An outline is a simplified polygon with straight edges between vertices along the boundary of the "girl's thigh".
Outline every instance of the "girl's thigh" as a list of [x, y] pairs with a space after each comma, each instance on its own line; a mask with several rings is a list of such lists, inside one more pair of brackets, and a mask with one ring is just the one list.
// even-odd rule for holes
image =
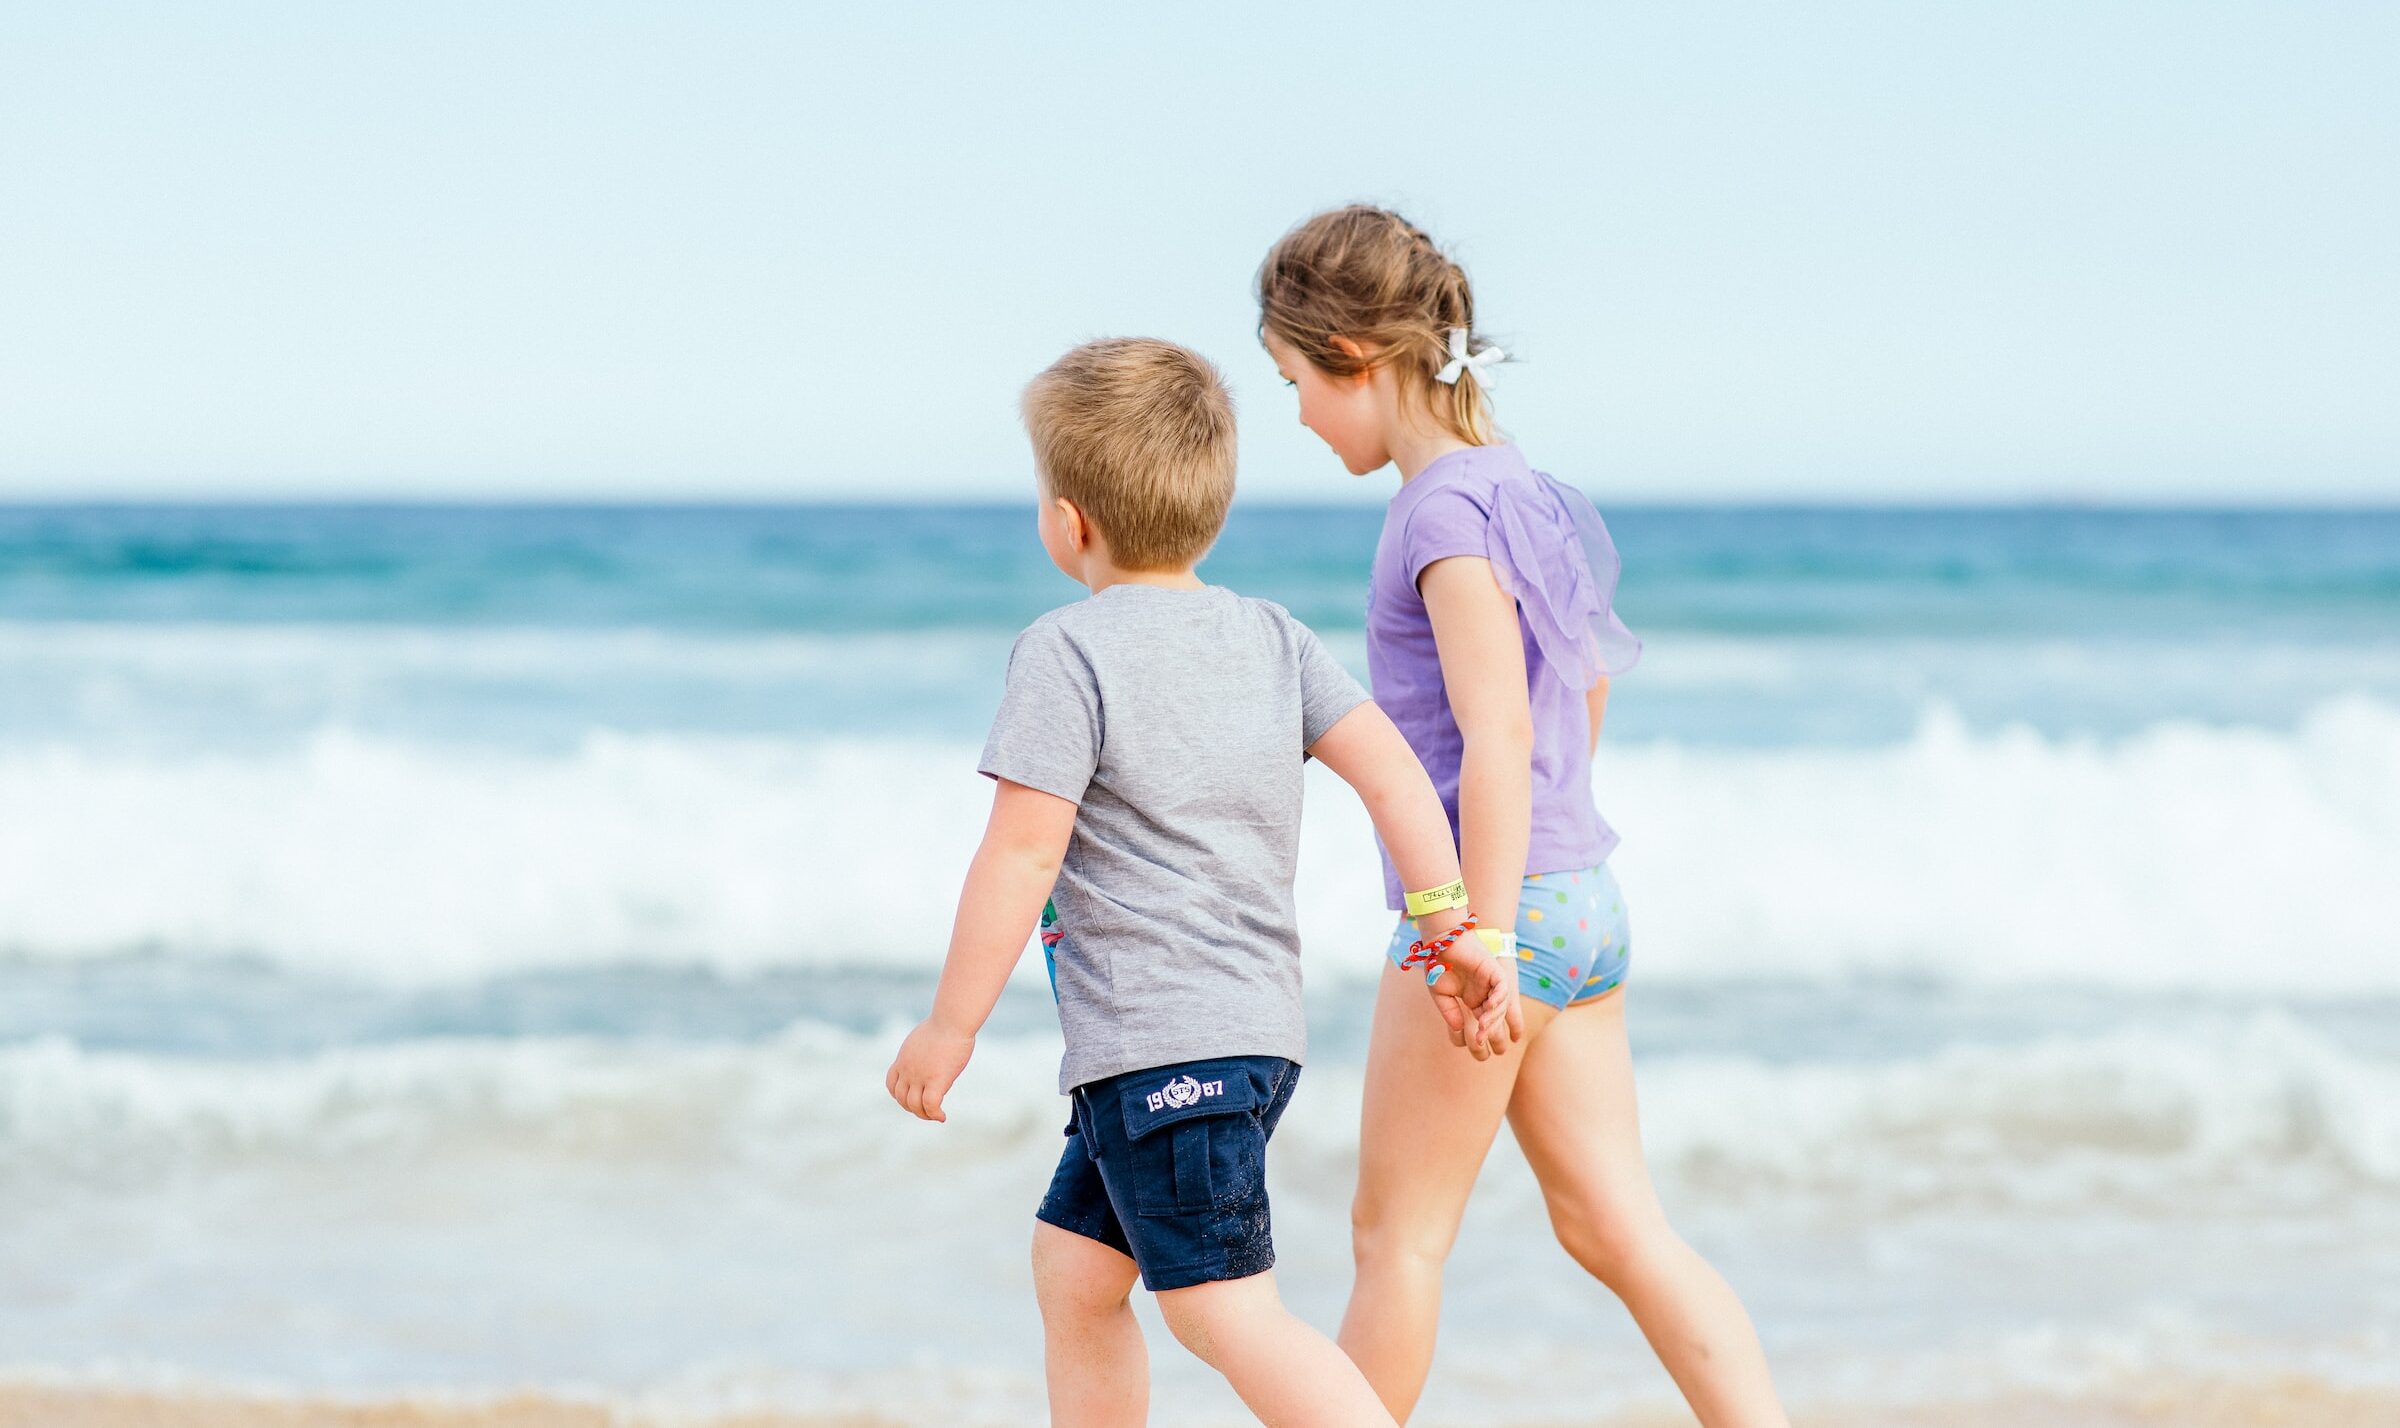
[[1511, 1127], [1556, 1216], [1564, 1212], [1577, 1217], [1641, 1218], [1657, 1213], [1657, 1204], [1643, 1157], [1631, 1061], [1625, 1026], [1625, 990], [1553, 1014], [1542, 1034], [1529, 1045], [1508, 1110]]
[[1418, 973], [1386, 965], [1379, 986], [1364, 1089], [1360, 1170], [1355, 1216], [1363, 1228], [1389, 1228], [1413, 1236], [1409, 1249], [1445, 1252], [1511, 1096], [1536, 1028], [1558, 1015], [1551, 1007], [1526, 1004], [1528, 1041], [1480, 1064], [1453, 1042]]

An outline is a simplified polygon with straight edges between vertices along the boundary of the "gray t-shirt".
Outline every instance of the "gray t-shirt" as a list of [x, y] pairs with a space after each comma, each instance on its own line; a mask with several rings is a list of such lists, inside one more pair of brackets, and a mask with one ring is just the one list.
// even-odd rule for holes
[[1139, 1069], [1219, 1056], [1268, 1055], [1301, 1061], [1306, 1047], [1292, 884], [1303, 794], [1303, 750], [1369, 696], [1308, 629], [1279, 606], [1223, 590], [1118, 585], [1040, 618], [1019, 636], [1011, 655], [1002, 704], [979, 764], [980, 771], [1079, 803], [1074, 829], [1053, 894], [1063, 933], [1054, 975], [1065, 1044], [1060, 1089]]

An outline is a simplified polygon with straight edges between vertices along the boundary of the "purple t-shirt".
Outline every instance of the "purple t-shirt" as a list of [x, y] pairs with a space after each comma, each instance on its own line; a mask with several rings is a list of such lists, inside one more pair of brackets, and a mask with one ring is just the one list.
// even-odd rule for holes
[[[1618, 840], [1595, 806], [1590, 784], [1589, 727], [1585, 691], [1602, 676], [1631, 667], [1641, 646], [1612, 612], [1618, 559], [1598, 513], [1582, 493], [1530, 468], [1515, 445], [1469, 447], [1435, 459], [1390, 501], [1374, 560], [1366, 622], [1368, 660], [1374, 697], [1406, 737], [1441, 794], [1456, 839], [1462, 739], [1450, 707], [1429, 617], [1416, 583], [1427, 565], [1446, 557], [1475, 556], [1490, 560], [1497, 583], [1517, 601], [1534, 734], [1529, 874], [1591, 867], [1605, 860]], [[1403, 907], [1399, 877], [1381, 841], [1388, 906]]]

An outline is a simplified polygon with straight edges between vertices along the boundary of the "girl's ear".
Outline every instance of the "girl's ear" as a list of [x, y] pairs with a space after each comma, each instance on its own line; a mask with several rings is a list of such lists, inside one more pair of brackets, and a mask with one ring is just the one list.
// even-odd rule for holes
[[1352, 359], [1362, 364], [1362, 369], [1348, 379], [1360, 383], [1369, 381], [1372, 369], [1366, 366], [1369, 355], [1367, 349], [1357, 341], [1347, 336], [1335, 335], [1330, 338], [1331, 345]]

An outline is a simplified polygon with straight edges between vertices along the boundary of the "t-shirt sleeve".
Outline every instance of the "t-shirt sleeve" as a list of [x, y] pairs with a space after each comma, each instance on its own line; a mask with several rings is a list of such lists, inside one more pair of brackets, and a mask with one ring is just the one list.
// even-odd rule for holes
[[1408, 583], [1413, 590], [1427, 565], [1444, 558], [1466, 555], [1488, 558], [1489, 511], [1467, 491], [1454, 484], [1431, 493], [1411, 510], [1403, 535], [1402, 554]]
[[1307, 626], [1294, 619], [1290, 621], [1298, 639], [1303, 735], [1302, 748], [1310, 747], [1345, 716], [1369, 700], [1368, 693]]
[[1097, 768], [1102, 736], [1101, 705], [1097, 682], [1083, 654], [1055, 623], [1033, 625], [1019, 636], [1010, 657], [1001, 704], [977, 767], [982, 773], [1081, 803]]

